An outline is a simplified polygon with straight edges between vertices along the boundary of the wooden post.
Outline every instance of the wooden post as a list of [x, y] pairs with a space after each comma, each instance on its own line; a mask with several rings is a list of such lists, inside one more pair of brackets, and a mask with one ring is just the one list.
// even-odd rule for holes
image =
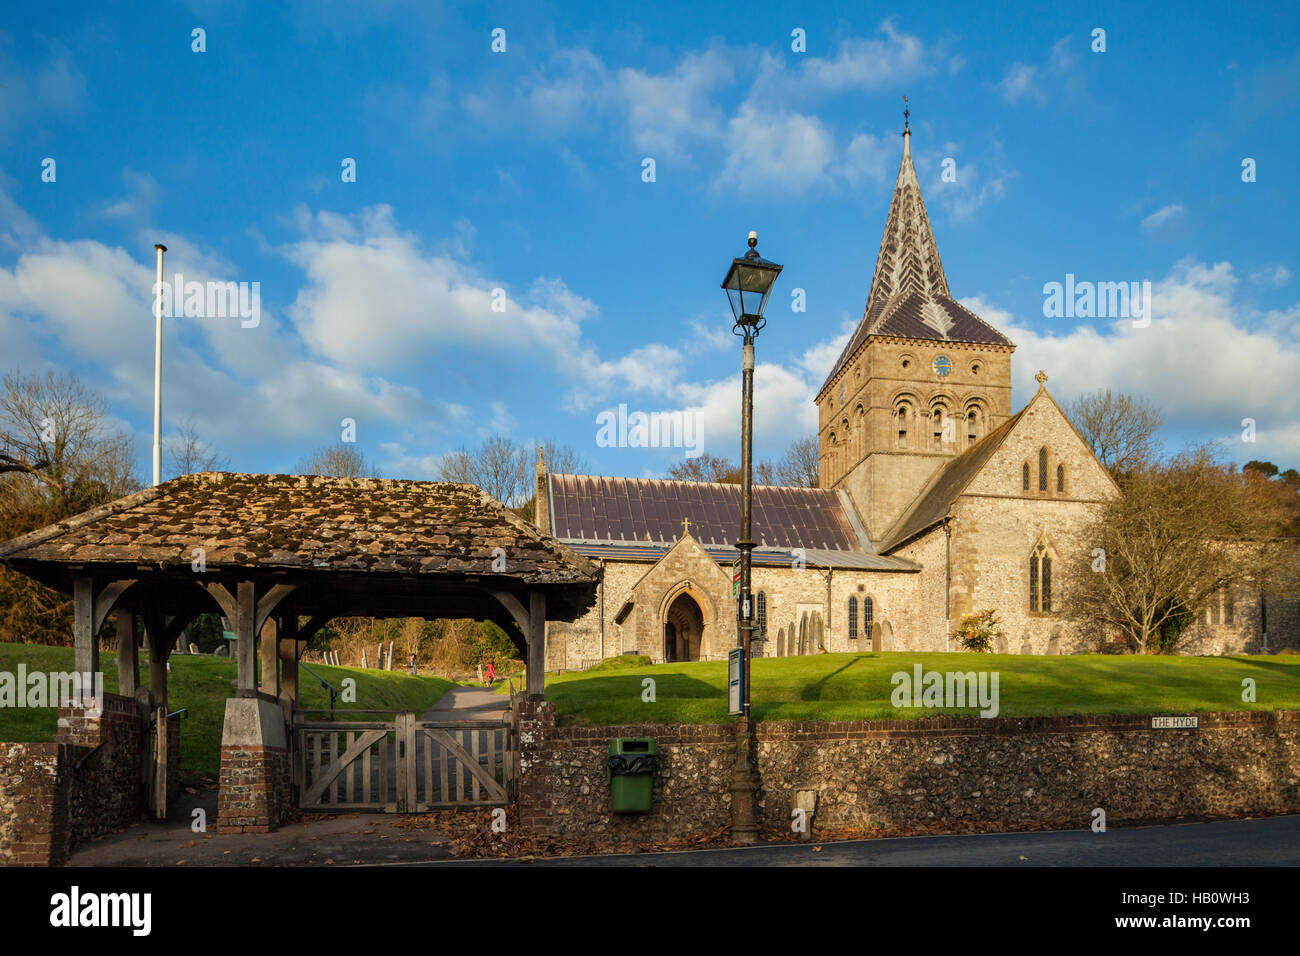
[[546, 603], [545, 594], [539, 590], [530, 591], [529, 615], [529, 627], [527, 637], [528, 658], [527, 663], [527, 694], [530, 699], [541, 700], [544, 696], [545, 640]]
[[138, 655], [135, 630], [135, 616], [134, 609], [125, 605], [120, 605], [117, 609], [117, 658], [119, 689], [120, 695], [133, 698], [138, 687]]
[[237, 586], [236, 604], [237, 608], [237, 619], [233, 622], [237, 639], [237, 668], [236, 697], [257, 697], [257, 675], [255, 670], [256, 656], [256, 641], [258, 636], [255, 632], [256, 612], [255, 586], [253, 581], [240, 581]]
[[164, 624], [161, 613], [151, 617], [157, 626], [150, 631], [150, 644], [149, 683], [155, 705], [166, 708], [168, 699], [167, 662], [171, 643], [163, 636]]
[[283, 617], [280, 631], [278, 652], [280, 661], [281, 687], [291, 700], [296, 701], [298, 688], [298, 619], [296, 613]]
[[97, 636], [94, 632], [93, 595], [93, 578], [82, 574], [74, 579], [74, 665], [77, 673], [95, 675], [99, 670]]
[[279, 670], [278, 629], [275, 617], [269, 617], [263, 625], [261, 635], [261, 659], [260, 663], [261, 679], [261, 691], [278, 698], [280, 689]]

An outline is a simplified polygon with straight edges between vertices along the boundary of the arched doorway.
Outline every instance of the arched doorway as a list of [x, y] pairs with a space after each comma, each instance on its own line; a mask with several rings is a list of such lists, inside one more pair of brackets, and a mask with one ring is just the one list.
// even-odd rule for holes
[[704, 626], [703, 613], [698, 603], [688, 592], [683, 591], [670, 604], [664, 616], [664, 658], [665, 662], [680, 661], [698, 661], [700, 657]]

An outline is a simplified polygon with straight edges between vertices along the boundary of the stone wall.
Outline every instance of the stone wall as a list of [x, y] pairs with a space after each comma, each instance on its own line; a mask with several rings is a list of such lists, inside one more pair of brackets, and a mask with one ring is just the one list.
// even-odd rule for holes
[[[1091, 824], [1095, 807], [1105, 810], [1108, 824], [1127, 825], [1177, 818], [1286, 813], [1300, 811], [1300, 712], [1201, 714], [1199, 730], [1150, 730], [1147, 716], [962, 719], [825, 723], [764, 723], [758, 724], [759, 820], [768, 836], [788, 834], [796, 790], [815, 790], [819, 796], [811, 832], [949, 823], [1078, 830]], [[590, 840], [650, 841], [699, 835], [729, 824], [735, 725], [554, 727], [552, 704], [527, 705], [520, 711], [519, 808], [522, 825], [551, 835]], [[660, 762], [654, 783], [654, 810], [646, 815], [612, 814], [605, 773], [606, 745], [614, 736], [655, 738]]]
[[[61, 708], [57, 743], [0, 743], [0, 865], [56, 865], [65, 862], [72, 851], [91, 839], [139, 820], [147, 809], [141, 778], [141, 756], [148, 736], [133, 699], [105, 693], [102, 713], [89, 713], [83, 708]], [[170, 778], [175, 779], [179, 756], [179, 724], [175, 718], [168, 725], [173, 762]]]
[[0, 865], [44, 866], [65, 862], [68, 853], [67, 821], [68, 757], [65, 746], [53, 743], [0, 743]]

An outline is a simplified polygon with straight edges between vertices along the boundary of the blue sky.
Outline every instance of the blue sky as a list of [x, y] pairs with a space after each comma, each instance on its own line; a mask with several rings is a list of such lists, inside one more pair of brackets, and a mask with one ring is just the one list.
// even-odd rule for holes
[[[165, 435], [186, 419], [240, 471], [286, 471], [355, 418], [359, 445], [388, 477], [432, 478], [440, 455], [493, 433], [570, 444], [598, 474], [662, 475], [682, 450], [597, 447], [596, 416], [605, 409], [686, 410], [701, 417], [705, 452], [738, 456], [739, 353], [719, 279], [754, 228], [764, 255], [785, 264], [758, 347], [757, 456], [774, 457], [815, 426], [812, 398], [863, 310], [901, 152], [902, 96], [910, 97], [915, 160], [952, 293], [1016, 341], [1014, 407], [1032, 396], [1034, 371], [1045, 368], [1058, 400], [1101, 386], [1142, 394], [1165, 410], [1171, 443], [1223, 437], [1231, 457], [1300, 466], [1300, 264], [1297, 260], [1300, 14], [1284, 3], [1226, 15], [1215, 4], [1059, 6], [932, 4], [921, 7], [770, 4], [678, 4], [194, 3], [170, 6], [10, 5], [0, 17], [0, 367], [73, 369], [106, 395], [121, 426], [134, 431], [145, 480], [151, 437], [153, 242], [168, 244], [167, 271], [194, 279], [260, 283], [261, 322], [185, 317], [166, 320]], [[1119, 320], [1044, 318], [1044, 282], [1152, 281], [1155, 317], [1147, 329]], [[1257, 442], [1241, 442], [1242, 419], [1256, 419]], [[805, 289], [807, 312], [790, 310], [792, 290]], [[356, 159], [356, 182], [341, 181], [343, 159]], [[192, 51], [192, 29], [206, 30], [206, 53]], [[956, 182], [941, 181], [943, 159], [955, 160]], [[1094, 28], [1105, 29], [1106, 52], [1092, 52]], [[493, 289], [505, 290], [505, 313], [491, 311]], [[1257, 181], [1241, 181], [1246, 157], [1256, 161]], [[42, 182], [44, 159], [56, 160], [56, 181]], [[792, 51], [793, 30], [804, 30], [807, 52]], [[496, 28], [505, 30], [505, 53], [490, 50]], [[655, 182], [643, 182], [644, 159], [654, 159]]]

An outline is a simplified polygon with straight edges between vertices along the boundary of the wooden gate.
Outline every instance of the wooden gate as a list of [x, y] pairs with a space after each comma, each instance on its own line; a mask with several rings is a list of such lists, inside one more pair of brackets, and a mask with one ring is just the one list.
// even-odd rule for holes
[[308, 811], [345, 811], [422, 812], [453, 807], [500, 806], [511, 801], [513, 780], [513, 732], [508, 720], [423, 721], [413, 713], [399, 713], [393, 721], [302, 721], [295, 725], [295, 781], [299, 808]]

